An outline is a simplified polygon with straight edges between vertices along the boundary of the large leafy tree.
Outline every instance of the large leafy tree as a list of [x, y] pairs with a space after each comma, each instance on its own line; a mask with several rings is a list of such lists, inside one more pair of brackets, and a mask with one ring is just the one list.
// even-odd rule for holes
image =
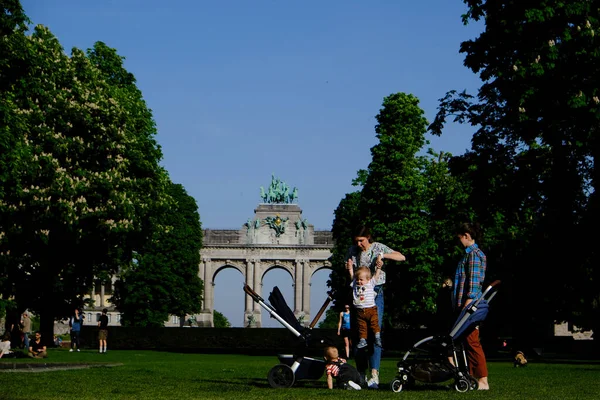
[[[599, 308], [598, 269], [591, 267], [597, 251], [592, 236], [579, 234], [597, 226], [599, 205], [597, 189], [599, 176], [597, 165], [600, 148], [597, 132], [600, 114], [599, 60], [597, 31], [600, 25], [600, 10], [597, 2], [581, 0], [568, 2], [553, 0], [529, 2], [465, 0], [468, 9], [463, 22], [485, 20], [485, 30], [478, 38], [462, 43], [461, 52], [465, 53], [465, 65], [480, 75], [483, 82], [476, 98], [464, 93], [451, 92], [443, 99], [433, 128], [438, 132], [448, 116], [454, 114], [459, 122], [466, 122], [478, 127], [473, 139], [473, 150], [456, 163], [469, 175], [474, 187], [472, 203], [478, 205], [478, 215], [496, 234], [492, 261], [504, 266], [512, 293], [527, 285], [527, 297], [539, 299], [540, 306], [533, 319], [548, 325], [555, 321], [569, 320], [583, 327], [600, 328]], [[564, 248], [567, 232], [575, 232], [580, 246], [587, 251], [547, 251]], [[532, 318], [518, 322], [520, 331], [536, 332], [526, 325]], [[566, 269], [570, 272], [558, 278], [547, 271]]]
[[[19, 45], [13, 38], [23, 34], [27, 27], [28, 20], [18, 0], [7, 0], [2, 3], [0, 10], [0, 55], [8, 54]], [[8, 119], [6, 103], [0, 102], [0, 182], [6, 182], [12, 174], [17, 173], [15, 162], [17, 155], [11, 150], [16, 147], [17, 141], [15, 136], [7, 129]], [[9, 90], [13, 82], [21, 77], [21, 71], [10, 67], [10, 57], [0, 57], [0, 69], [2, 76], [0, 80], [0, 92], [5, 92]], [[8, 282], [8, 274], [9, 258], [8, 249], [0, 247], [0, 287], [4, 287]], [[10, 293], [0, 292], [0, 318], [4, 318], [6, 314], [6, 307], [17, 307], [10, 298]], [[6, 234], [0, 223], [0, 244], [5, 240]], [[5, 197], [4, 185], [0, 185], [0, 200]]]
[[465, 203], [469, 187], [450, 175], [448, 162], [450, 154], [437, 154], [430, 150], [424, 156], [422, 152], [427, 143], [425, 136], [427, 124], [416, 97], [402, 93], [397, 93], [385, 98], [377, 118], [376, 135], [380, 142], [371, 149], [372, 159], [367, 170], [360, 170], [354, 184], [360, 186], [362, 190], [346, 195], [336, 210], [333, 228], [333, 235], [336, 244], [333, 251], [334, 271], [331, 275], [330, 285], [344, 295], [337, 296], [336, 307], [341, 309], [341, 305], [349, 300], [346, 288], [344, 264], [347, 249], [351, 242], [354, 229], [358, 223], [364, 223], [372, 227], [375, 239], [407, 255], [407, 263], [387, 266], [388, 280], [386, 294], [386, 325], [423, 323], [426, 317], [434, 314], [442, 275], [447, 275], [448, 266], [453, 263], [456, 247], [453, 241], [452, 229], [455, 222], [471, 214]]
[[120, 272], [120, 280], [116, 282], [116, 288], [113, 300], [122, 315], [122, 323], [126, 326], [163, 326], [169, 315], [178, 315], [183, 322], [185, 315], [201, 311], [203, 283], [198, 276], [198, 267], [200, 260], [200, 250], [202, 243], [202, 229], [195, 199], [187, 194], [182, 185], [170, 184], [168, 192], [174, 202], [151, 217], [155, 220], [152, 225], [157, 228], [148, 242], [136, 253], [134, 262]]
[[95, 278], [105, 278], [117, 271], [120, 265], [129, 262], [133, 250], [146, 240], [148, 213], [166, 201], [167, 173], [158, 165], [162, 153], [152, 138], [156, 131], [149, 111], [139, 96], [135, 96], [108, 80], [109, 71], [100, 69], [81, 50], [73, 49], [70, 57], [66, 55], [58, 40], [44, 26], [37, 26], [29, 36], [24, 29], [14, 29], [2, 38], [1, 72], [3, 89], [0, 93], [0, 146], [0, 262], [3, 268], [1, 292], [4, 298], [13, 296], [20, 309], [28, 308], [41, 316], [42, 330], [51, 334], [54, 319], [68, 316], [74, 306], [80, 306], [85, 294], [89, 292]]
[[436, 255], [436, 244], [429, 235], [429, 228], [426, 181], [424, 171], [427, 162], [425, 157], [418, 154], [427, 144], [425, 137], [427, 125], [423, 110], [419, 106], [419, 101], [415, 96], [403, 93], [398, 93], [385, 97], [382, 108], [376, 118], [378, 123], [375, 128], [378, 143], [371, 148], [372, 160], [368, 167], [366, 180], [362, 190], [359, 211], [361, 218], [372, 228], [375, 239], [403, 253], [407, 258], [405, 265], [387, 265], [386, 317], [399, 321], [410, 322], [411, 318], [422, 312], [433, 312], [435, 305], [434, 301], [439, 279], [436, 269], [442, 262]]
[[[356, 191], [345, 195], [334, 212], [334, 220], [332, 228], [332, 235], [335, 245], [333, 249], [331, 258], [332, 270], [328, 284], [333, 290], [334, 301], [330, 310], [334, 310], [338, 316], [345, 304], [350, 304], [352, 297], [351, 291], [348, 285], [348, 274], [345, 268], [347, 251], [349, 247], [353, 244], [353, 232], [360, 221], [360, 217], [358, 211], [358, 206], [360, 199], [360, 192]], [[360, 184], [356, 180], [354, 184]]]

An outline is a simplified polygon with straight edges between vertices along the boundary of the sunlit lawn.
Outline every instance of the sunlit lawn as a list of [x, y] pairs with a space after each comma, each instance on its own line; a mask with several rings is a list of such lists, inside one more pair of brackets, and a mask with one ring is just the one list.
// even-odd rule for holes
[[299, 381], [290, 389], [272, 389], [267, 382], [267, 373], [278, 361], [276, 357], [258, 356], [187, 354], [152, 351], [110, 351], [103, 355], [91, 350], [71, 353], [66, 350], [51, 349], [48, 360], [34, 360], [24, 359], [14, 360], [0, 359], [0, 363], [26, 362], [69, 363], [103, 363], [122, 364], [118, 366], [67, 370], [46, 370], [42, 372], [0, 372], [0, 399], [62, 399], [256, 399], [271, 398], [284, 399], [345, 398], [368, 399], [540, 399], [600, 399], [600, 364], [592, 363], [549, 364], [532, 362], [525, 368], [514, 368], [509, 361], [489, 362], [491, 391], [459, 393], [442, 385], [421, 385], [411, 390], [395, 393], [389, 389], [389, 383], [395, 376], [396, 359], [383, 359], [381, 373], [382, 386], [380, 390], [346, 391], [326, 389], [325, 378], [315, 381]]

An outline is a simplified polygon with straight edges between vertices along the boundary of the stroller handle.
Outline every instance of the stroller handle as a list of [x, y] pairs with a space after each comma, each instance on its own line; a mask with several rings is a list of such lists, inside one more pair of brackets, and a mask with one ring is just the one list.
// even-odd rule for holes
[[317, 323], [320, 318], [327, 308], [329, 304], [333, 299], [333, 291], [329, 291], [327, 292], [328, 296], [324, 303], [321, 307], [319, 311], [316, 315], [313, 320], [309, 326], [309, 329], [313, 329], [314, 327]]
[[245, 284], [244, 285], [243, 289], [245, 293], [252, 297], [254, 300], [259, 301], [264, 301], [261, 296], [258, 295], [249, 285]]

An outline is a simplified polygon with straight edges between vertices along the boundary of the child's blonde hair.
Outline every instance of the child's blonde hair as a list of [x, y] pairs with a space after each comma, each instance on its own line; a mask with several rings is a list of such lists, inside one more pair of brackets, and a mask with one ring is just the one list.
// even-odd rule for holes
[[333, 360], [334, 359], [339, 355], [338, 352], [337, 348], [333, 346], [326, 346], [324, 350], [324, 358], [329, 361]]
[[369, 267], [363, 266], [362, 266], [357, 269], [356, 274], [357, 278], [364, 274], [366, 275], [366, 279], [371, 279], [372, 277], [371, 271]]

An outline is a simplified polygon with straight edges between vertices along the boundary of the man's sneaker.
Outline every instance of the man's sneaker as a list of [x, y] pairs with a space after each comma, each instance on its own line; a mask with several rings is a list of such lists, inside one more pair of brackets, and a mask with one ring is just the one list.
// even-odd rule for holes
[[77, 349], [77, 352], [80, 352], [80, 349]]
[[361, 386], [356, 383], [352, 381], [348, 381], [348, 385], [347, 389], [350, 390], [361, 390]]
[[379, 380], [378, 373], [374, 373], [376, 374], [372, 374], [371, 378], [368, 380], [367, 385], [370, 389], [378, 389], [379, 387]]
[[73, 352], [73, 349], [70, 349], [69, 352]]
[[367, 342], [366, 339], [362, 338], [359, 341], [358, 345], [357, 343], [357, 348], [361, 349], [362, 348], [366, 347], [367, 346]]

